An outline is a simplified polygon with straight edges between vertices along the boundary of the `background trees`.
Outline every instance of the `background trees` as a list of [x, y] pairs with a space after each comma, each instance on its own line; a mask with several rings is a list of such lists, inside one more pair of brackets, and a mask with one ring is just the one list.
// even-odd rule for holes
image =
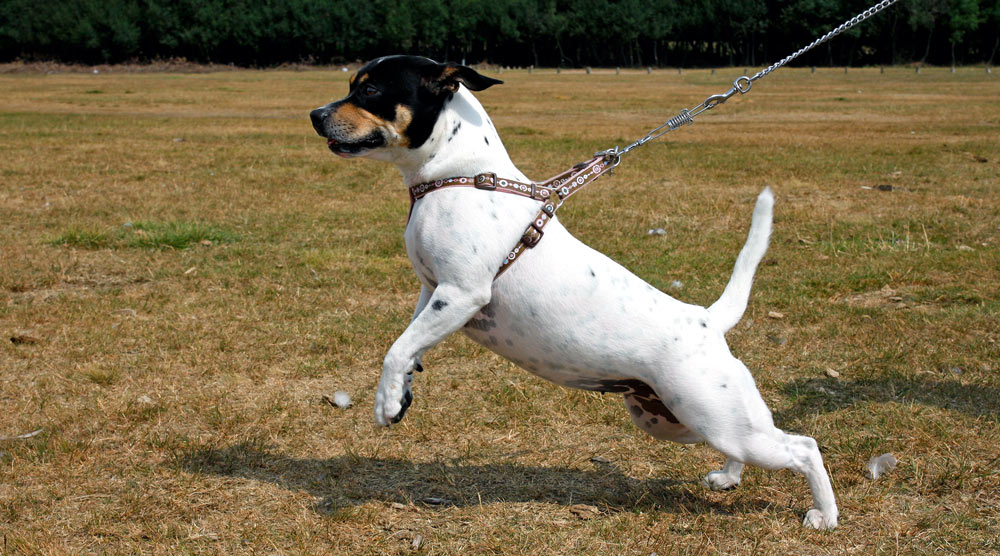
[[[364, 2], [340, 0], [57, 0], [0, 0], [0, 60], [51, 59], [68, 62], [101, 63], [181, 57], [192, 61], [264, 66], [290, 62], [333, 63], [367, 59], [387, 53], [418, 53], [441, 59], [523, 66], [647, 66], [762, 65], [795, 50], [869, 5], [869, 0], [371, 0]], [[905, 0], [798, 62], [815, 65], [893, 64], [920, 61], [937, 64], [992, 63], [1000, 46], [1000, 0]]]

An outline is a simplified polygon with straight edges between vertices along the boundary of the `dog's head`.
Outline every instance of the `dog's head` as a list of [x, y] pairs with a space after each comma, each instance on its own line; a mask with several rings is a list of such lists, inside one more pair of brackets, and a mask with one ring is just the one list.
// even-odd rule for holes
[[320, 136], [325, 137], [331, 152], [345, 157], [366, 155], [378, 149], [388, 147], [419, 148], [429, 137], [444, 105], [462, 85], [473, 91], [478, 91], [503, 82], [482, 75], [468, 67], [449, 63], [438, 63], [426, 58], [414, 56], [391, 56], [373, 60], [361, 68], [350, 80], [349, 94], [342, 99], [313, 110], [310, 114], [314, 128]]

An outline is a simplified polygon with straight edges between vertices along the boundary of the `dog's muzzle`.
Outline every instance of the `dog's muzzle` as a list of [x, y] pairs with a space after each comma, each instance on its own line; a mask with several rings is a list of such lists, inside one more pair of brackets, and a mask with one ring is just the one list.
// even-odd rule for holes
[[335, 121], [331, 124], [330, 119], [335, 110], [331, 109], [331, 104], [316, 109], [310, 112], [310, 118], [317, 134], [327, 139], [327, 147], [335, 154], [342, 157], [349, 157], [358, 156], [366, 152], [385, 146], [387, 140], [378, 130], [374, 130], [366, 136], [360, 139], [344, 139], [344, 130], [349, 127]]

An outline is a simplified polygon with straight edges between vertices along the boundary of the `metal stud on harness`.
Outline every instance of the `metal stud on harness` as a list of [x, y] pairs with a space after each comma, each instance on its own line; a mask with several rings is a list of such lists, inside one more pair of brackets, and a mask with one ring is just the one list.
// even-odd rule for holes
[[499, 178], [493, 173], [486, 173], [471, 177], [459, 177], [418, 184], [410, 188], [410, 214], [416, 200], [429, 193], [445, 187], [467, 186], [521, 195], [544, 202], [535, 218], [526, 229], [521, 241], [515, 246], [501, 264], [494, 280], [507, 270], [516, 259], [527, 249], [534, 248], [542, 238], [545, 225], [553, 219], [556, 211], [569, 196], [599, 177], [609, 173], [621, 163], [621, 157], [635, 148], [640, 146], [680, 127], [694, 123], [695, 117], [724, 103], [732, 96], [749, 92], [754, 82], [807, 52], [891, 6], [899, 0], [882, 0], [794, 53], [758, 72], [751, 77], [742, 76], [733, 81], [731, 89], [723, 93], [709, 96], [700, 104], [690, 109], [682, 109], [679, 113], [634, 142], [621, 149], [617, 146], [595, 153], [594, 158], [576, 165], [570, 169], [541, 183], [524, 183]]

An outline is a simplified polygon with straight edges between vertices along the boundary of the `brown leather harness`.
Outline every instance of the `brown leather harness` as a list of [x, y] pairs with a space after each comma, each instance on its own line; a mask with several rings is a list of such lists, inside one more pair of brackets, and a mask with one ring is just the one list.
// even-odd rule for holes
[[415, 202], [431, 192], [451, 187], [473, 187], [477, 189], [513, 194], [533, 199], [543, 203], [538, 213], [526, 229], [521, 239], [502, 262], [493, 280], [495, 280], [512, 265], [515, 260], [528, 249], [535, 247], [544, 235], [543, 229], [567, 198], [617, 165], [619, 159], [615, 155], [602, 152], [590, 160], [578, 164], [566, 171], [540, 183], [526, 183], [497, 177], [496, 173], [482, 173], [472, 177], [455, 177], [417, 184], [410, 187], [410, 213], [411, 217]]

